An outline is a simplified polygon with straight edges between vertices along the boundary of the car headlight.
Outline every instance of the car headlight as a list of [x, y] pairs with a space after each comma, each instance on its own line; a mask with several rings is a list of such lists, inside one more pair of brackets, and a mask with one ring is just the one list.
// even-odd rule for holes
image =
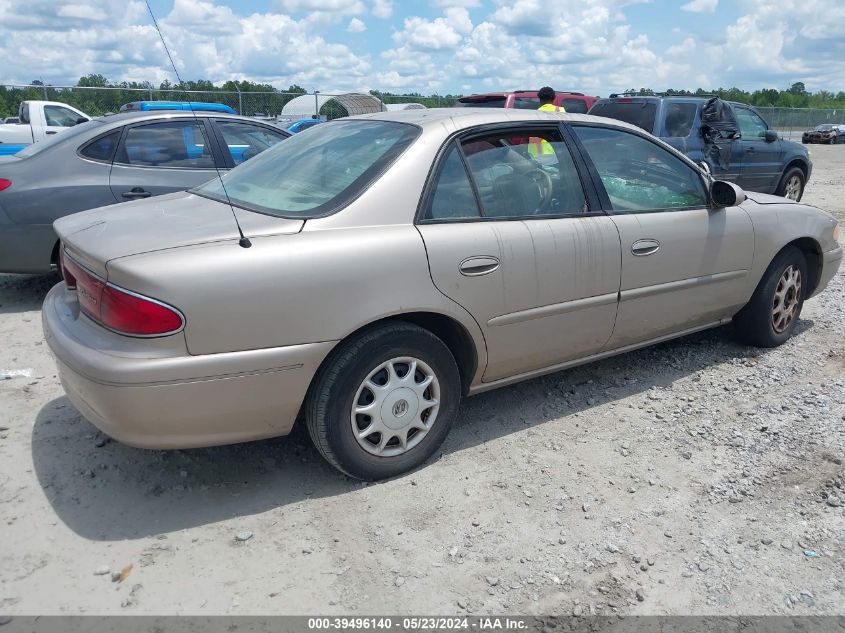
[[840, 226], [837, 221], [833, 229], [833, 240], [837, 242], [839, 242], [840, 236]]

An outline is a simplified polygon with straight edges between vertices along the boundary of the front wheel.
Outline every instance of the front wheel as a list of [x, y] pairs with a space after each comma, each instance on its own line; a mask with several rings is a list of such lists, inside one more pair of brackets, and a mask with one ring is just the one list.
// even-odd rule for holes
[[306, 404], [306, 422], [313, 442], [325, 459], [339, 470], [357, 479], [376, 480], [399, 475], [420, 465], [436, 451], [446, 436], [457, 412], [462, 391], [458, 369], [449, 348], [433, 333], [412, 324], [396, 322], [372, 329], [342, 344], [325, 363], [310, 390]]
[[743, 342], [760, 347], [776, 347], [785, 342], [791, 335], [798, 321], [802, 309], [806, 291], [807, 275], [807, 266], [805, 256], [798, 248], [791, 246], [780, 252], [771, 263], [749, 302], [734, 318], [737, 333]]
[[804, 191], [806, 180], [804, 173], [799, 167], [792, 167], [784, 174], [775, 193], [779, 196], [787, 198], [797, 202], [800, 201]]

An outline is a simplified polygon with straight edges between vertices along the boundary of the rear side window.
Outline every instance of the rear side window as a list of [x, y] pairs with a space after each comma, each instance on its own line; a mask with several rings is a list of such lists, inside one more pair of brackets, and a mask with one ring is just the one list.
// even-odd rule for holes
[[202, 123], [198, 121], [169, 121], [136, 126], [129, 128], [117, 160], [123, 163], [136, 166], [171, 167], [192, 169], [203, 168], [213, 168], [214, 164], [209, 143]]
[[371, 120], [343, 120], [319, 125], [303, 134], [296, 134], [236, 168], [220, 179], [214, 179], [193, 190], [198, 194], [223, 201], [230, 200], [234, 205], [281, 217], [307, 218], [320, 216], [336, 211], [358, 195], [382, 174], [418, 136], [421, 131], [416, 126], [394, 122]]
[[480, 214], [472, 187], [457, 146], [453, 144], [442, 166], [437, 178], [426, 214], [425, 219], [439, 220], [444, 219], [467, 219], [478, 218]]
[[474, 97], [473, 96], [460, 98], [455, 104], [456, 107], [477, 107], [500, 108], [504, 108], [506, 103], [506, 96], [482, 96]]
[[634, 133], [613, 128], [574, 126], [575, 130], [597, 170], [611, 203], [613, 211], [619, 213], [636, 213], [707, 207], [707, 197], [703, 182], [698, 172], [685, 162], [666, 149]]
[[110, 162], [113, 158], [120, 136], [122, 130], [118, 129], [91, 142], [84, 146], [80, 151], [81, 155], [92, 160]]
[[245, 161], [256, 156], [286, 138], [281, 132], [276, 132], [266, 127], [244, 123], [218, 120], [216, 124], [235, 165], [239, 165]]
[[666, 108], [665, 121], [665, 132], [667, 137], [688, 137], [692, 129], [697, 109], [697, 104], [693, 103], [669, 103]]
[[534, 97], [516, 97], [514, 100], [514, 108], [518, 109], [537, 110], [540, 106], [540, 102], [538, 98]]
[[656, 114], [656, 103], [646, 101], [637, 102], [605, 101], [600, 101], [594, 105], [590, 111], [591, 115], [606, 117], [626, 122], [636, 126], [650, 133], [654, 130]]
[[589, 111], [585, 100], [570, 98], [563, 98], [561, 105], [563, 106], [567, 113], [574, 113], [585, 114]]

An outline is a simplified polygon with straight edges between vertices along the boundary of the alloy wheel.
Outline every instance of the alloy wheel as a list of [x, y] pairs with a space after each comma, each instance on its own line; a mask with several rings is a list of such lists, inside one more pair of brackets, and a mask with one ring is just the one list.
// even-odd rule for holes
[[795, 265], [789, 265], [782, 274], [775, 289], [772, 310], [772, 325], [775, 332], [779, 334], [785, 331], [796, 317], [801, 298], [802, 283], [800, 270]]

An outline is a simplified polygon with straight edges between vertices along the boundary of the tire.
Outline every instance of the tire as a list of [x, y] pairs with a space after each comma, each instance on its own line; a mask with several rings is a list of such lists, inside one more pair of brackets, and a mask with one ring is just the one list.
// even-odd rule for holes
[[[747, 305], [733, 318], [738, 337], [744, 342], [751, 345], [770, 348], [779, 346], [789, 339], [799, 319], [806, 293], [808, 279], [806, 258], [798, 248], [791, 246], [782, 250], [774, 259], [768, 268]], [[797, 272], [797, 289], [794, 282]], [[779, 303], [782, 309], [776, 312]], [[787, 314], [791, 314], [787, 320]]]
[[[792, 167], [785, 172], [776, 190], [775, 195], [788, 198], [798, 202], [803, 195], [806, 182], [805, 174], [799, 167]], [[790, 195], [786, 195], [792, 192], [794, 186], [797, 186], [797, 193]]]
[[[337, 469], [353, 478], [368, 480], [384, 479], [410, 471], [425, 462], [442, 444], [457, 413], [461, 396], [461, 382], [457, 365], [448, 347], [430, 331], [408, 323], [394, 322], [365, 331], [340, 345], [325, 362], [308, 393], [305, 410], [306, 424], [313, 442], [324, 458]], [[364, 437], [355, 437], [368, 428], [382, 428], [385, 432], [376, 430]], [[408, 378], [412, 360], [417, 368], [412, 379]], [[367, 410], [353, 416], [353, 406]], [[421, 380], [433, 378], [427, 388]], [[411, 422], [419, 424], [415, 429], [408, 426]]]

